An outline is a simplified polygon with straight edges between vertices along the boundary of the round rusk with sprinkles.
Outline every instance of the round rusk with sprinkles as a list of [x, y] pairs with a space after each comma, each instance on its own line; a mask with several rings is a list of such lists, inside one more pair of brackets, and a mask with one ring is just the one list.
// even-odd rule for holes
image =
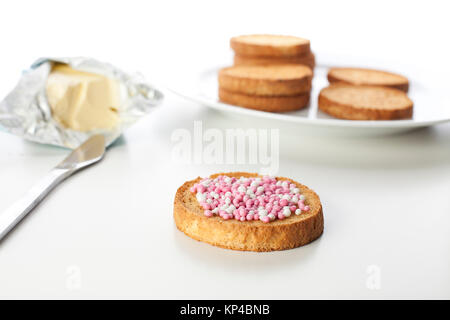
[[324, 225], [322, 207], [319, 197], [313, 190], [289, 178], [264, 176], [242, 172], [214, 174], [208, 178], [200, 178], [184, 183], [177, 191], [174, 203], [174, 218], [177, 228], [190, 237], [213, 245], [234, 250], [255, 251], [270, 251], [290, 249], [310, 243], [316, 239], [322, 234]]

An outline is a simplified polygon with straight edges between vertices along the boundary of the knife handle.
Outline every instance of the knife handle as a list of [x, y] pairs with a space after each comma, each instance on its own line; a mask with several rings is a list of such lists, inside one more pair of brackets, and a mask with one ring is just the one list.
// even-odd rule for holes
[[34, 208], [46, 197], [50, 191], [66, 178], [72, 174], [72, 170], [56, 168], [52, 170], [37, 183], [20, 199], [0, 214], [0, 241]]

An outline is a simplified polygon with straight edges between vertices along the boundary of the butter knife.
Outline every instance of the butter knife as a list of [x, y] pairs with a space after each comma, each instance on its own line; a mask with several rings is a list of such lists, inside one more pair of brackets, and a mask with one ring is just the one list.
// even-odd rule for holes
[[76, 149], [66, 158], [54, 168], [28, 191], [24, 196], [3, 212], [0, 215], [0, 241], [35, 207], [60, 183], [74, 173], [82, 169], [99, 161], [103, 158], [105, 151], [105, 139], [103, 135], [94, 135]]

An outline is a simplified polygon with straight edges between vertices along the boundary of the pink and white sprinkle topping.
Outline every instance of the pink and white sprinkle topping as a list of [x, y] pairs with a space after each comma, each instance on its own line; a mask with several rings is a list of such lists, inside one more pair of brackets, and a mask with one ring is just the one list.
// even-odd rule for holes
[[305, 205], [305, 196], [300, 194], [300, 189], [293, 183], [287, 180], [277, 180], [276, 178], [268, 176], [253, 178], [242, 177], [238, 179], [234, 177], [223, 176], [219, 176], [213, 179], [209, 178], [205, 178], [190, 188], [190, 192], [195, 193], [198, 202], [203, 209], [206, 217], [218, 216], [226, 220], [231, 219], [244, 222], [245, 221], [259, 220], [267, 223], [279, 219], [281, 220], [287, 218], [292, 214], [299, 215], [303, 212], [310, 210], [309, 206]]

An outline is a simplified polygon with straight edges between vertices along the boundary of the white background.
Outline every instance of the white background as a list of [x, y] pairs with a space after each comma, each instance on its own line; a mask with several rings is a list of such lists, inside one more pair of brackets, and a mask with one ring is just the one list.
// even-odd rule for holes
[[[319, 240], [303, 248], [273, 253], [246, 253], [220, 249], [190, 239], [175, 229], [172, 218], [172, 203], [176, 188], [186, 180], [224, 170], [258, 170], [260, 166], [178, 165], [172, 162], [170, 134], [177, 128], [192, 129], [194, 120], [202, 120], [205, 127], [244, 128], [251, 122], [226, 117], [167, 93], [164, 104], [128, 131], [116, 146], [111, 148], [103, 162], [71, 178], [53, 192], [0, 246], [0, 298], [243, 298], [247, 299], [312, 298], [450, 298], [450, 124], [409, 133], [375, 138], [309, 134], [291, 127], [280, 127], [280, 166], [279, 175], [291, 177], [315, 189], [323, 200], [326, 231]], [[156, 84], [170, 84], [171, 79], [196, 71], [197, 62], [214, 61], [217, 53], [227, 51], [230, 36], [249, 33], [269, 33], [290, 34], [309, 38], [320, 62], [320, 52], [362, 57], [394, 62], [397, 70], [406, 73], [416, 66], [433, 69], [443, 89], [448, 91], [450, 22], [445, 1], [375, 1], [247, 1], [77, 1], [1, 1], [1, 20], [0, 96], [6, 95], [19, 79], [21, 71], [41, 56], [92, 56], [132, 71], [138, 70]], [[27, 142], [5, 133], [0, 133], [0, 212], [27, 190], [33, 183], [67, 154], [66, 150]], [[381, 281], [379, 290], [369, 290], [367, 268], [372, 265], [379, 267]], [[252, 119], [252, 128], [279, 127], [276, 123]]]

